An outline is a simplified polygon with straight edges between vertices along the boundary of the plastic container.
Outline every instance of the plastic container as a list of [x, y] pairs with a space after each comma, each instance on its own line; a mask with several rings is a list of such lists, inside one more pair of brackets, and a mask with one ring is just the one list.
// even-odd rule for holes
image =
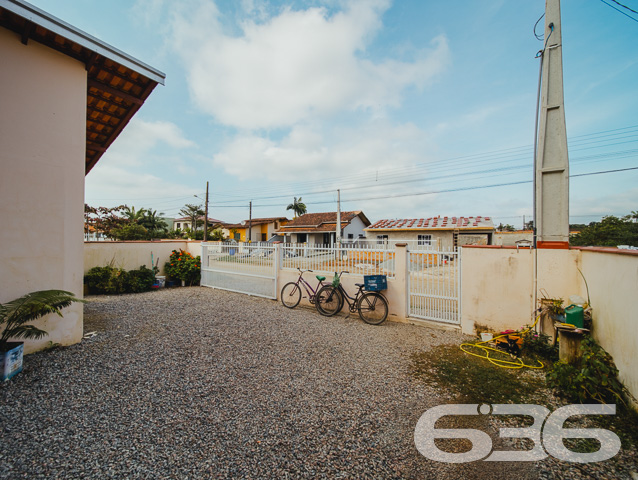
[[582, 307], [577, 305], [572, 304], [565, 308], [565, 323], [573, 325], [578, 328], [584, 328], [584, 311]]
[[158, 286], [158, 288], [164, 288], [166, 285], [166, 277], [164, 276], [156, 276], [155, 278], [156, 283]]
[[364, 287], [366, 291], [381, 291], [387, 289], [387, 275], [364, 275], [364, 283], [365, 287]]

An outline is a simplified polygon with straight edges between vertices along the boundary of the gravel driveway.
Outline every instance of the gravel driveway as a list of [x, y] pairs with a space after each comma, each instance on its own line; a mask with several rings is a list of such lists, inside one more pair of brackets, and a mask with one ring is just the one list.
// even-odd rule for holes
[[409, 354], [442, 343], [459, 343], [460, 333], [387, 322], [377, 327], [364, 324], [358, 317], [326, 318], [309, 309], [288, 310], [274, 301], [200, 287], [192, 287], [113, 297], [90, 297], [85, 309], [85, 332], [97, 331], [97, 335], [74, 346], [26, 356], [24, 372], [0, 387], [0, 478], [193, 478], [512, 478], [539, 478], [532, 465], [477, 462], [457, 466], [432, 462], [421, 456], [413, 446], [414, 426], [424, 410], [447, 401], [440, 394], [408, 376]]

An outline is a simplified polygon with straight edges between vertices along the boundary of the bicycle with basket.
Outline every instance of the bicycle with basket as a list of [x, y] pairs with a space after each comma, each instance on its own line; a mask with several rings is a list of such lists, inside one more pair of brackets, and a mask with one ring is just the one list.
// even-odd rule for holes
[[364, 283], [355, 283], [358, 289], [354, 296], [348, 295], [341, 282], [341, 275], [349, 272], [343, 271], [339, 273], [335, 272], [332, 284], [324, 286], [316, 293], [316, 308], [323, 316], [332, 316], [340, 312], [347, 301], [349, 313], [358, 313], [360, 318], [366, 323], [373, 325], [379, 325], [387, 319], [389, 309], [387, 301], [380, 291], [387, 289], [387, 277], [383, 275], [364, 275]]

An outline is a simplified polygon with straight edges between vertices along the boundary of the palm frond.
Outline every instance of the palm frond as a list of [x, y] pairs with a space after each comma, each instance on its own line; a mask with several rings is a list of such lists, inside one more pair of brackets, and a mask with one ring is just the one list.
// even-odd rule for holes
[[10, 337], [18, 335], [24, 338], [39, 338], [47, 333], [32, 326], [24, 326], [25, 323], [30, 322], [48, 314], [55, 313], [60, 316], [62, 316], [61, 310], [76, 302], [83, 303], [87, 303], [85, 301], [77, 298], [71, 292], [60, 290], [46, 290], [29, 293], [19, 298], [4, 304], [0, 304], [0, 325], [6, 324], [0, 333], [0, 344], [7, 341]]
[[17, 339], [21, 338], [28, 339], [38, 339], [43, 337], [49, 334], [45, 331], [40, 329], [32, 325], [21, 325], [14, 328], [8, 329], [5, 333], [7, 338], [13, 338]]

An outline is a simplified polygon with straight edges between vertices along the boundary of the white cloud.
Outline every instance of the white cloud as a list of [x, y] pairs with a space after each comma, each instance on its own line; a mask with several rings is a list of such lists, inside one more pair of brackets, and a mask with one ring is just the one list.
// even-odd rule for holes
[[311, 8], [304, 10], [283, 9], [279, 14], [258, 22], [248, 18], [240, 24], [241, 34], [236, 36], [224, 32], [219, 11], [212, 2], [201, 1], [198, 7], [175, 15], [173, 25], [176, 49], [185, 63], [193, 102], [203, 111], [212, 115], [223, 124], [248, 129], [286, 127], [315, 116], [327, 116], [337, 112], [361, 109], [373, 111], [399, 105], [402, 91], [408, 87], [421, 88], [447, 65], [449, 55], [446, 37], [440, 36], [433, 40], [431, 49], [419, 52], [411, 62], [389, 59], [375, 61], [365, 58], [366, 46], [382, 26], [381, 17], [390, 4], [384, 0], [369, 1], [350, 1], [344, 10], [331, 15], [326, 8]]
[[167, 155], [171, 149], [181, 150], [196, 147], [195, 143], [187, 139], [177, 125], [170, 122], [160, 121], [148, 122], [134, 117], [106, 153], [100, 163], [105, 163], [104, 160], [109, 163], [119, 165], [140, 165], [148, 162], [148, 155], [155, 147], [162, 147], [162, 155]]
[[85, 186], [86, 200], [89, 204], [116, 205], [127, 202], [132, 198], [161, 199], [162, 194], [167, 194], [172, 197], [184, 195], [192, 198], [193, 189], [171, 180], [165, 180], [161, 176], [162, 165], [170, 165], [171, 171], [181, 173], [192, 173], [192, 168], [185, 164], [183, 158], [183, 150], [195, 148], [196, 144], [186, 138], [178, 127], [174, 123], [161, 121], [150, 122], [134, 118], [104, 155], [86, 178]]
[[258, 179], [281, 182], [305, 180], [311, 180], [318, 185], [327, 178], [337, 179], [342, 187], [349, 185], [347, 176], [354, 176], [354, 183], [360, 183], [361, 174], [373, 175], [377, 171], [382, 176], [394, 168], [426, 161], [421, 154], [427, 150], [428, 136], [412, 124], [396, 126], [380, 121], [360, 128], [335, 127], [333, 131], [323, 132], [320, 128], [303, 125], [295, 126], [288, 135], [278, 141], [251, 134], [240, 134], [223, 147], [213, 158], [214, 165], [243, 180]]

